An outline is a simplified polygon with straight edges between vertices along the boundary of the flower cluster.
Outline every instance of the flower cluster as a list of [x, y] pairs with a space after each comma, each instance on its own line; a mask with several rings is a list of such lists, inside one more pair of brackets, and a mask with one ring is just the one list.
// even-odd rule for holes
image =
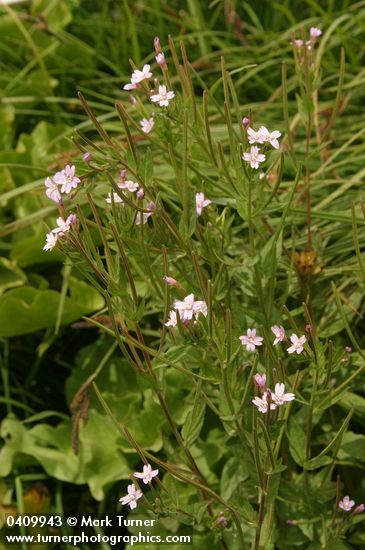
[[302, 39], [296, 39], [292, 42], [296, 48], [300, 49], [305, 45], [308, 51], [312, 50], [316, 40], [319, 36], [321, 36], [322, 32], [319, 28], [315, 27], [311, 27], [310, 30], [310, 39], [304, 43]]
[[193, 317], [197, 320], [200, 313], [206, 317], [208, 312], [207, 305], [205, 301], [194, 301], [194, 294], [190, 294], [185, 297], [183, 301], [177, 300], [174, 303], [174, 310], [170, 310], [169, 318], [165, 325], [168, 326], [173, 327], [177, 325], [177, 316], [176, 311], [178, 311], [180, 319], [183, 324], [187, 325], [191, 321]]
[[[131, 510], [137, 508], [137, 502], [143, 495], [142, 491], [136, 488], [136, 487], [133, 483], [127, 486], [127, 495], [123, 496], [120, 500], [122, 505], [129, 505]], [[134, 477], [142, 480], [144, 484], [148, 484], [152, 482], [152, 479], [158, 475], [159, 471], [158, 469], [152, 470], [151, 464], [143, 465], [143, 472], [134, 472]]]
[[[255, 351], [256, 346], [263, 346], [263, 338], [256, 335], [256, 329], [248, 328], [246, 335], [239, 336], [242, 345], [246, 346], [246, 350], [250, 352]], [[304, 345], [307, 340], [305, 335], [298, 337], [294, 332], [290, 337], [291, 346], [286, 350], [290, 354], [294, 353], [301, 354], [304, 349]], [[271, 330], [275, 336], [273, 343], [274, 346], [284, 341], [286, 337], [284, 326], [272, 325]]]
[[261, 126], [257, 132], [251, 127], [247, 127], [247, 132], [248, 140], [251, 146], [250, 151], [243, 153], [243, 160], [250, 163], [251, 168], [258, 169], [260, 164], [266, 160], [266, 155], [261, 152], [260, 148], [253, 144], [257, 143], [260, 144], [270, 144], [273, 148], [278, 149], [279, 147], [279, 143], [278, 139], [281, 135], [281, 132], [277, 130], [270, 132], [265, 126]]
[[76, 214], [70, 214], [65, 220], [64, 215], [64, 207], [62, 203], [62, 194], [69, 195], [73, 190], [77, 188], [81, 180], [75, 174], [75, 165], [66, 165], [66, 167], [60, 171], [56, 172], [52, 178], [47, 177], [45, 181], [45, 193], [48, 198], [59, 205], [59, 208], [62, 215], [56, 219], [57, 227], [51, 230], [46, 236], [46, 243], [43, 248], [43, 250], [48, 251], [52, 250], [56, 245], [59, 238], [63, 237], [68, 233], [72, 226], [76, 225]]
[[275, 391], [273, 392], [268, 388], [266, 388], [266, 375], [262, 375], [256, 374], [254, 378], [255, 385], [259, 388], [262, 393], [261, 397], [256, 396], [251, 402], [258, 408], [259, 412], [263, 413], [267, 413], [269, 408], [273, 410], [287, 402], [291, 401], [295, 399], [295, 393], [285, 393], [285, 387], [284, 383], [275, 383]]
[[[131, 76], [130, 82], [124, 85], [123, 89], [127, 91], [135, 90], [146, 91], [142, 84], [144, 81], [149, 82], [153, 75], [149, 64], [145, 64], [141, 70], [137, 69], [134, 70]], [[162, 107], [168, 107], [169, 103], [175, 96], [174, 91], [168, 90], [165, 84], [158, 84], [158, 91], [154, 90], [150, 91], [149, 100], [153, 103], [157, 103]], [[160, 43], [158, 37], [155, 37], [154, 44], [157, 54], [154, 58], [163, 71], [167, 68], [165, 56], [161, 49]], [[152, 115], [151, 119], [143, 118], [140, 122], [142, 131], [147, 134], [151, 131], [154, 125], [154, 119]]]
[[71, 226], [76, 226], [76, 214], [70, 214], [65, 220], [61, 217], [57, 218], [56, 222], [58, 226], [52, 230], [46, 236], [46, 243], [42, 250], [48, 251], [52, 250], [56, 246], [58, 239], [65, 236], [67, 232], [71, 230]]

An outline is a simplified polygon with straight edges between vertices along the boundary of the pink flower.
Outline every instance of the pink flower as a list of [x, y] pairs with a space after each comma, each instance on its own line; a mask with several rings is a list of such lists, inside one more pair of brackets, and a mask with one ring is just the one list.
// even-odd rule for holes
[[137, 194], [136, 195], [139, 200], [143, 199], [144, 195], [144, 191], [141, 187], [137, 192]]
[[318, 28], [314, 27], [311, 27], [310, 30], [310, 38], [313, 39], [314, 39], [322, 35], [322, 31]]
[[49, 199], [59, 204], [60, 203], [62, 202], [61, 194], [58, 186], [51, 178], [47, 177], [45, 181], [46, 190], [46, 194]]
[[276, 383], [275, 386], [275, 391], [276, 392], [272, 393], [272, 398], [273, 402], [277, 405], [281, 405], [287, 402], [295, 399], [295, 394], [291, 393], [285, 393], [285, 385], [282, 383]]
[[201, 312], [205, 316], [207, 316], [207, 305], [205, 301], [194, 301], [194, 294], [190, 294], [185, 297], [183, 301], [176, 300], [174, 303], [174, 309], [178, 310], [181, 321], [185, 323], [190, 321], [194, 316], [196, 320]]
[[122, 183], [119, 183], [117, 184], [120, 189], [125, 189], [132, 193], [138, 190], [139, 186], [140, 185], [136, 182], [131, 181], [133, 180], [127, 180]]
[[243, 153], [243, 160], [250, 163], [251, 168], [258, 169], [259, 167], [259, 163], [261, 163], [265, 161], [266, 157], [265, 155], [260, 153], [260, 149], [256, 146], [252, 146], [250, 150], [250, 152], [247, 152]]
[[192, 319], [194, 312], [193, 307], [194, 309], [194, 294], [189, 294], [189, 295], [185, 297], [183, 301], [176, 300], [174, 303], [174, 308], [179, 311], [179, 315], [182, 321], [186, 320], [189, 321]]
[[76, 221], [76, 217], [75, 214], [70, 214], [66, 220], [65, 220], [61, 217], [57, 218], [56, 223], [57, 223], [57, 227], [51, 231], [54, 233], [59, 235], [57, 236], [61, 237], [63, 236], [70, 230], [71, 226], [71, 225], [75, 225]]
[[297, 39], [293, 41], [293, 45], [294, 44], [297, 49], [298, 47], [298, 49], [302, 47], [304, 43], [303, 40], [299, 39]]
[[273, 343], [274, 346], [281, 342], [285, 339], [285, 331], [284, 327], [275, 325], [271, 327], [271, 330], [275, 336], [276, 337]]
[[155, 59], [158, 65], [161, 65], [159, 66], [163, 67], [167, 64], [166, 63], [165, 57], [163, 52], [159, 52], [155, 57]]
[[347, 345], [344, 349], [346, 353], [350, 353], [352, 352], [352, 348], [348, 346]]
[[112, 204], [112, 195], [115, 204], [122, 204], [124, 207], [124, 203], [121, 197], [115, 192], [111, 193], [110, 191], [106, 200], [107, 203]]
[[292, 334], [290, 337], [290, 341], [291, 341], [293, 345], [287, 349], [287, 353], [291, 354], [295, 352], [298, 354], [302, 353], [303, 349], [304, 349], [304, 345], [306, 341], [306, 337], [304, 335], [300, 337], [299, 338], [296, 334]]
[[56, 173], [53, 179], [56, 184], [61, 185], [61, 193], [69, 194], [73, 188], [77, 188], [77, 187], [81, 180], [75, 176], [75, 166], [66, 165], [65, 169], [61, 171]]
[[123, 89], [127, 91], [133, 90], [137, 88], [137, 83], [127, 83], [127, 84], [123, 86]]
[[140, 225], [142, 220], [143, 220], [143, 224], [147, 223], [149, 217], [152, 216], [155, 210], [155, 205], [152, 201], [148, 203], [146, 207], [149, 212], [143, 212], [143, 216], [141, 218], [141, 213], [139, 210], [137, 213], [135, 223], [136, 225]]
[[254, 131], [252, 127], [248, 127], [247, 131], [248, 139], [248, 140], [250, 144], [259, 143], [263, 143], [260, 131]]
[[146, 63], [143, 67], [142, 71], [135, 69], [132, 74], [131, 77], [131, 83], [133, 84], [137, 84], [143, 81], [144, 80], [149, 80], [152, 76], [152, 72], [150, 72], [150, 65]]
[[127, 489], [128, 493], [123, 497], [119, 501], [124, 505], [129, 505], [131, 510], [136, 508], [137, 506], [137, 500], [141, 498], [143, 493], [139, 490], [137, 490], [134, 484], [130, 484]]
[[246, 345], [246, 350], [249, 351], [255, 351], [255, 347], [257, 346], [261, 346], [263, 341], [263, 337], [256, 336], [256, 329], [249, 329], [247, 330], [247, 334], [245, 337], [244, 335], [239, 337], [240, 340], [242, 345]]
[[350, 500], [349, 496], [346, 496], [342, 499], [344, 500], [339, 501], [338, 507], [347, 512], [351, 510], [355, 504], [354, 500]]
[[[256, 396], [252, 401], [253, 404], [258, 408], [259, 412], [263, 413], [267, 413], [268, 409], [268, 405], [267, 394], [266, 391], [262, 396], [261, 398]], [[276, 408], [276, 404], [272, 402], [270, 404], [270, 410], [275, 410]]]
[[264, 143], [270, 143], [275, 149], [279, 149], [279, 144], [278, 139], [281, 135], [281, 132], [277, 130], [272, 131], [274, 132], [269, 132], [266, 127], [262, 126], [259, 130], [260, 133], [261, 131], [261, 139], [262, 137]]
[[259, 388], [260, 390], [264, 390], [266, 387], [266, 374], [259, 375], [261, 374], [257, 373], [256, 373], [253, 378], [254, 378], [254, 381]]
[[44, 247], [43, 246], [43, 250], [48, 251], [52, 250], [56, 245], [58, 239], [58, 235], [51, 231], [52, 232], [47, 233], [46, 238], [46, 243]]
[[141, 128], [144, 133], [148, 134], [152, 129], [154, 125], [154, 118], [152, 117], [148, 119], [144, 118], [140, 121]]
[[278, 139], [281, 135], [281, 132], [277, 130], [270, 132], [265, 126], [261, 126], [257, 132], [252, 129], [253, 128], [248, 128], [248, 132], [247, 130], [250, 145], [251, 144], [256, 143], [262, 144], [266, 143], [270, 143], [274, 148], [279, 149], [279, 144]]
[[159, 85], [158, 92], [158, 94], [151, 95], [150, 98], [151, 101], [157, 103], [161, 106], [165, 106], [167, 107], [169, 103], [169, 101], [175, 97], [175, 95], [173, 91], [167, 91], [167, 89], [165, 85]]
[[176, 311], [172, 310], [170, 312], [168, 321], [165, 324], [164, 322], [165, 326], [175, 327], [177, 324], [177, 316]]
[[146, 484], [150, 483], [154, 477], [158, 475], [159, 471], [158, 469], [154, 470], [152, 470], [152, 468], [150, 464], [148, 464], [143, 466], [143, 473], [135, 472], [134, 475], [137, 478], [142, 479], [143, 483]]
[[211, 202], [209, 199], [205, 199], [204, 193], [200, 192], [202, 193], [196, 193], [196, 212], [199, 217], [202, 213], [203, 208], [204, 208], [211, 204]]
[[206, 317], [208, 313], [207, 305], [205, 301], [195, 301], [193, 309], [194, 311], [194, 315], [195, 319], [197, 319], [199, 314], [200, 313], [204, 315]]

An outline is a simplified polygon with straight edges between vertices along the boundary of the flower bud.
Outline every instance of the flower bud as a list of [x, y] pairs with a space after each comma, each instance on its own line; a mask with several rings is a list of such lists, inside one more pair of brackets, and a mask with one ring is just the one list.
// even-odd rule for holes
[[246, 128], [250, 125], [250, 119], [247, 117], [243, 117], [242, 121], [242, 125]]
[[89, 164], [91, 161], [92, 160], [92, 156], [90, 152], [86, 152], [83, 156], [83, 161], [87, 164]]
[[160, 41], [158, 36], [157, 35], [154, 39], [154, 45], [156, 52], [156, 53], [160, 53], [162, 51]]
[[166, 62], [165, 57], [163, 52], [159, 52], [155, 57], [156, 62], [162, 67], [164, 67], [166, 66]]

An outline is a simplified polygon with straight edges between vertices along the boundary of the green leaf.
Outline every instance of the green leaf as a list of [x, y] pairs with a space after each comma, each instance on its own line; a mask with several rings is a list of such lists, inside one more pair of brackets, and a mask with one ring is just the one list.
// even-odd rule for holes
[[197, 401], [189, 408], [188, 412], [187, 417], [183, 426], [181, 433], [187, 447], [189, 447], [199, 436], [204, 423], [206, 407], [206, 404], [203, 397], [199, 397]]
[[[33, 332], [41, 329], [53, 328], [56, 324], [60, 293], [54, 290], [41, 290], [30, 287], [24, 287], [6, 292], [0, 299], [0, 337], [9, 337]], [[104, 300], [94, 288], [80, 280], [71, 277], [69, 285], [70, 291], [70, 296], [65, 298], [65, 302], [61, 324], [68, 324], [78, 319], [82, 316], [100, 309], [104, 306]]]
[[293, 458], [298, 465], [302, 466], [305, 460], [306, 452], [306, 434], [304, 430], [298, 421], [295, 416], [291, 416], [289, 421], [288, 428], [288, 439], [290, 452]]

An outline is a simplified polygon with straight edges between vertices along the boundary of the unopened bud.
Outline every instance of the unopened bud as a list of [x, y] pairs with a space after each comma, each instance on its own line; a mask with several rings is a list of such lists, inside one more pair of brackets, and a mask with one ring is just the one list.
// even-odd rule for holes
[[124, 182], [125, 181], [126, 173], [127, 175], [127, 171], [128, 170], [124, 169], [120, 171], [119, 178], [121, 182]]
[[180, 283], [179, 285], [178, 281], [171, 277], [165, 275], [163, 278], [164, 282], [169, 285], [174, 286], [176, 288], [180, 288]]
[[160, 53], [162, 51], [159, 37], [157, 35], [154, 39], [154, 45], [156, 52], [156, 53]]
[[363, 512], [365, 508], [365, 506], [363, 503], [359, 505], [354, 509], [354, 514], [358, 514]]
[[92, 156], [90, 152], [86, 152], [83, 156], [83, 161], [87, 164], [89, 164], [92, 159]]
[[164, 67], [166, 66], [166, 62], [164, 53], [163, 52], [159, 52], [155, 57], [156, 62], [162, 67]]
[[242, 121], [242, 125], [246, 128], [250, 125], [250, 119], [247, 117], [243, 117]]
[[136, 194], [137, 198], [141, 200], [142, 198], [143, 200], [144, 195], [144, 191], [141, 187], [137, 192]]
[[264, 390], [266, 386], [266, 376], [265, 374], [261, 375], [258, 373], [253, 377], [254, 381], [254, 382], [260, 390]]

